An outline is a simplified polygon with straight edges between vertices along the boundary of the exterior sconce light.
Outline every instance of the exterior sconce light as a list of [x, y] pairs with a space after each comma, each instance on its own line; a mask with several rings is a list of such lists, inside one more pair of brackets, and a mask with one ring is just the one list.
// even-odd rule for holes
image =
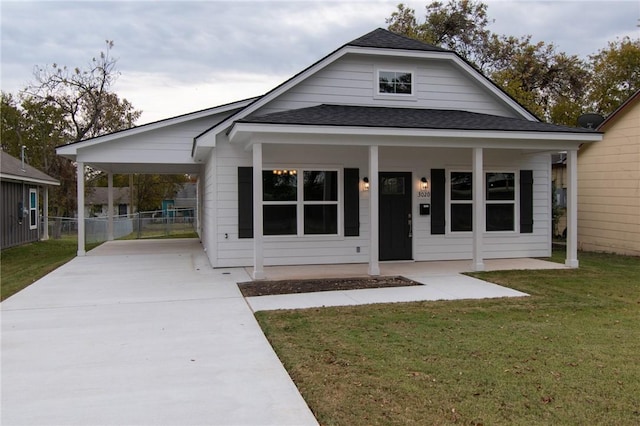
[[369, 181], [368, 177], [364, 177], [363, 180], [363, 185], [364, 191], [368, 191], [369, 189]]
[[427, 180], [426, 177], [422, 177], [420, 180], [420, 186], [421, 190], [425, 191], [428, 190], [429, 185]]

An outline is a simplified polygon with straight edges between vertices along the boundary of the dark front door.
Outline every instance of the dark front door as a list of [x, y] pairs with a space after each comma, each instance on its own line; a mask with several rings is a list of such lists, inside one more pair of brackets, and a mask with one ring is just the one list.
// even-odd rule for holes
[[379, 190], [379, 250], [380, 260], [412, 260], [412, 196], [411, 173], [401, 172], [381, 172]]

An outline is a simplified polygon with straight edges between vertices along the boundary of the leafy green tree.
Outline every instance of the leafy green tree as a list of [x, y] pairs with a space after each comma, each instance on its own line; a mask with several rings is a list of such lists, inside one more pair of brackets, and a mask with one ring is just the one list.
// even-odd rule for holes
[[410, 37], [454, 51], [459, 54], [477, 68], [483, 70], [488, 63], [487, 52], [491, 34], [487, 27], [489, 23], [487, 16], [487, 4], [471, 0], [450, 0], [445, 4], [439, 1], [434, 1], [426, 6], [426, 16], [423, 23], [419, 23], [415, 16], [415, 10], [401, 4], [397, 5], [398, 10], [392, 13], [391, 17], [385, 20], [390, 31]]
[[114, 45], [112, 41], [106, 41], [106, 49], [97, 58], [93, 58], [85, 68], [70, 68], [54, 64], [48, 67], [35, 67], [35, 82], [27, 86], [20, 94], [18, 101], [10, 94], [2, 94], [2, 148], [12, 155], [19, 154], [22, 146], [26, 146], [29, 163], [60, 181], [61, 185], [52, 190], [50, 204], [54, 216], [71, 216], [76, 210], [76, 167], [72, 162], [56, 155], [54, 147], [132, 127], [141, 114], [125, 99], [121, 99], [113, 91], [113, 86], [119, 74], [116, 69], [116, 60], [111, 57], [110, 52]]
[[585, 61], [577, 56], [558, 51], [553, 44], [541, 41], [533, 43], [531, 36], [518, 37], [493, 34], [487, 28], [489, 21], [486, 4], [470, 0], [449, 0], [447, 4], [437, 1], [427, 4], [425, 18], [421, 21], [415, 16], [415, 11], [401, 3], [386, 21], [391, 31], [451, 50], [455, 51], [495, 82], [520, 103], [543, 120], [559, 124], [576, 125], [577, 117], [586, 112], [597, 112], [605, 115], [609, 114], [640, 88], [640, 39], [625, 38], [612, 43]]
[[633, 40], [626, 37], [609, 43], [607, 47], [600, 50], [595, 54], [589, 57], [592, 77], [588, 88], [587, 107], [590, 111], [606, 115], [610, 114], [627, 99], [640, 89], [640, 38]]
[[527, 108], [542, 119], [559, 124], [575, 125], [576, 118], [580, 113], [584, 100], [584, 83], [589, 77], [589, 72], [586, 64], [579, 57], [557, 52], [554, 45], [543, 42], [531, 43], [531, 36], [519, 38], [493, 35], [490, 53], [491, 61], [490, 78]]

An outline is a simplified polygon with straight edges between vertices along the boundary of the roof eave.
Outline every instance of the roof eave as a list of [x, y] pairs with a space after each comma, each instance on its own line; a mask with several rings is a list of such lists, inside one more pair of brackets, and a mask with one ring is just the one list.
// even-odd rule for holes
[[[515, 140], [526, 142], [539, 141], [541, 147], [548, 148], [546, 142], [560, 143], [565, 142], [572, 146], [578, 144], [596, 142], [602, 139], [602, 133], [526, 131], [487, 130], [443, 129], [373, 127], [353, 126], [303, 125], [275, 124], [248, 123], [236, 123], [229, 133], [229, 140], [233, 143], [252, 145], [254, 141], [253, 136], [257, 134], [262, 136], [255, 141], [267, 141], [266, 135], [294, 135], [311, 137], [324, 135], [329, 136], [348, 136], [389, 137], [390, 142], [395, 137], [422, 138], [431, 140], [436, 139], [468, 139], [472, 145], [474, 141], [483, 140], [494, 140], [500, 145], [500, 141]], [[274, 138], [274, 143], [278, 143], [278, 139]], [[447, 146], [445, 141], [442, 146]], [[379, 140], [374, 143], [379, 144]], [[433, 146], [430, 142], [428, 146]]]
[[35, 183], [33, 184], [52, 186], [60, 186], [60, 182], [56, 180], [48, 180], [35, 178], [31, 177], [21, 176], [3, 173], [0, 173], [0, 179], [9, 181], [24, 182]]

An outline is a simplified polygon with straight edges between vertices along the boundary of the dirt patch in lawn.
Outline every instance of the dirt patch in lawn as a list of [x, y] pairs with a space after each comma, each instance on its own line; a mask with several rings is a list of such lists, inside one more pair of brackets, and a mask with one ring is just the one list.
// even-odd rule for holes
[[327, 291], [363, 289], [412, 286], [421, 284], [412, 280], [399, 276], [392, 276], [388, 277], [365, 277], [343, 278], [306, 279], [292, 280], [270, 281], [255, 281], [238, 283], [239, 288], [244, 297], [298, 293], [303, 293]]

